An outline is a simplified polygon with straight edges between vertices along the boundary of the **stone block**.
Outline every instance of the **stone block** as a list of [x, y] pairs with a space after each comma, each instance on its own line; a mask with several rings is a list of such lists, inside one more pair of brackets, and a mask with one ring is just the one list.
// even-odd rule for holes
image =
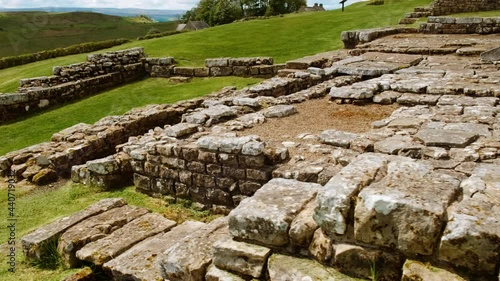
[[446, 270], [425, 264], [418, 261], [412, 260], [407, 260], [403, 266], [402, 281], [415, 281], [419, 280], [434, 281], [440, 281], [444, 280], [455, 281], [465, 281], [467, 280], [453, 273]]
[[161, 233], [144, 240], [122, 254], [110, 261], [105, 263], [102, 268], [106, 271], [109, 272], [113, 279], [118, 281], [135, 280], [162, 280], [159, 269], [156, 263], [159, 257], [163, 252], [171, 247], [178, 241], [189, 235], [204, 226], [206, 224], [199, 222], [187, 221], [180, 225], [175, 227], [167, 233]]
[[110, 198], [108, 199], [104, 199], [88, 207], [82, 211], [76, 213], [68, 217], [64, 217], [36, 230], [29, 234], [24, 236], [21, 240], [23, 251], [28, 258], [40, 260], [47, 256], [46, 248], [51, 243], [55, 243], [59, 238], [61, 234], [72, 226], [88, 218], [99, 214], [114, 208], [118, 208], [127, 204], [122, 198]]
[[263, 274], [263, 270], [271, 251], [269, 248], [264, 247], [243, 242], [239, 242], [232, 240], [217, 241], [213, 246], [213, 264], [219, 268], [238, 273], [241, 275], [251, 276], [255, 278], [260, 278]]
[[443, 173], [433, 172], [433, 167], [422, 163], [412, 161], [407, 158], [399, 158], [390, 162], [387, 167], [387, 175], [381, 180], [366, 187], [359, 193], [354, 215], [354, 234], [357, 241], [370, 244], [394, 248], [408, 255], [432, 255], [438, 242], [438, 238], [446, 218], [446, 208], [452, 204], [458, 197], [460, 191], [459, 180]]
[[139, 242], [140, 242], [147, 238], [162, 232], [168, 231], [177, 224], [173, 221], [169, 220], [158, 214], [153, 213], [149, 213], [130, 222], [106, 237], [88, 244], [78, 251], [76, 252], [76, 256], [79, 260], [90, 262], [96, 265], [100, 266], [126, 251]]
[[235, 237], [246, 240], [255, 240], [264, 245], [275, 246], [283, 246], [289, 243], [288, 231], [291, 223], [298, 213], [302, 211], [310, 200], [314, 198], [321, 185], [310, 183], [304, 183], [293, 180], [277, 179], [273, 179], [257, 191], [253, 197], [243, 200], [238, 207], [231, 212], [229, 216], [229, 231]]
[[314, 233], [319, 227], [313, 218], [314, 210], [317, 204], [316, 200], [312, 200], [312, 201], [308, 203], [304, 210], [297, 215], [292, 222], [290, 226], [289, 234], [290, 240], [291, 245], [298, 246], [303, 248], [307, 248], [312, 241]]
[[158, 258], [158, 264], [162, 278], [174, 281], [197, 280], [204, 280], [208, 267], [212, 261], [212, 247], [215, 242], [221, 240], [229, 240], [230, 238], [227, 227], [227, 218], [221, 218], [215, 220], [186, 236], [163, 252]]
[[317, 197], [318, 203], [314, 215], [314, 219], [323, 230], [328, 234], [338, 234], [342, 235], [346, 233], [348, 223], [353, 211], [351, 205], [360, 191], [374, 181], [378, 173], [386, 167], [388, 161], [384, 155], [379, 154], [368, 153], [359, 156], [336, 175], [321, 189]]
[[137, 218], [148, 213], [148, 210], [143, 208], [133, 207], [127, 205], [118, 208], [114, 208], [98, 215], [89, 218], [71, 227], [60, 237], [57, 249], [62, 261], [66, 267], [71, 268], [77, 267], [79, 265], [79, 261], [76, 257], [76, 252], [84, 246], [89, 243], [105, 237], [117, 229]]

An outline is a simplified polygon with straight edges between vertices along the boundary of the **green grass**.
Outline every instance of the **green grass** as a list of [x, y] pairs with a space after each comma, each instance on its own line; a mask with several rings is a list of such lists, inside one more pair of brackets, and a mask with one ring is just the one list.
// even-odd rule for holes
[[[314, 13], [291, 14], [266, 20], [258, 20], [234, 23], [193, 32], [189, 32], [161, 38], [133, 42], [112, 48], [114, 50], [140, 46], [144, 47], [147, 54], [152, 57], [172, 56], [183, 66], [203, 66], [205, 58], [256, 56], [271, 56], [279, 63], [317, 53], [342, 48], [343, 44], [340, 38], [341, 32], [345, 30], [378, 27], [383, 26], [396, 25], [406, 12], [411, 12], [415, 6], [424, 6], [430, 4], [432, 0], [386, 0], [386, 4], [374, 6], [368, 5], [364, 2], [356, 3], [347, 7], [344, 13], [338, 10]], [[53, 65], [65, 65], [82, 61], [86, 57], [82, 55], [76, 55], [47, 61], [39, 62], [0, 71], [0, 92], [6, 93], [15, 91], [18, 86], [18, 81], [23, 78], [36, 77], [50, 74]]]
[[148, 79], [122, 86], [98, 95], [93, 96], [77, 102], [49, 110], [10, 124], [0, 126], [0, 144], [0, 155], [4, 155], [5, 153], [45, 141], [49, 141], [52, 134], [78, 123], [87, 123], [91, 124], [108, 115], [120, 115], [133, 108], [149, 104], [172, 103], [205, 95], [229, 85], [236, 86], [240, 88], [257, 83], [262, 79], [246, 78], [222, 77], [216, 78], [193, 79], [189, 84], [175, 84], [166, 79]]
[[[134, 187], [128, 187], [123, 189], [103, 192], [95, 188], [87, 187], [80, 184], [69, 183], [61, 188], [35, 191], [17, 198], [16, 202], [17, 222], [17, 237], [20, 238], [36, 228], [81, 210], [98, 201], [105, 198], [123, 198], [131, 205], [144, 207], [158, 213], [163, 214], [168, 218], [181, 223], [186, 220], [195, 220], [207, 222], [217, 217], [206, 211], [196, 211], [186, 206], [177, 204], [167, 205], [161, 200], [153, 198], [141, 193], [136, 192]], [[33, 266], [21, 253], [21, 243], [17, 243], [18, 269], [15, 274], [8, 272], [7, 258], [3, 253], [0, 257], [0, 280], [7, 281], [28, 280], [51, 280], [58, 281], [63, 277], [76, 271], [74, 270], [65, 270], [59, 267], [49, 270]], [[0, 231], [0, 243], [6, 242], [8, 237], [4, 226]], [[6, 212], [0, 212], [0, 220], [7, 221]], [[1, 196], [0, 201], [1, 205], [6, 205], [6, 196]], [[0, 189], [3, 193], [6, 188], [2, 185]]]
[[147, 23], [146, 20], [138, 17], [134, 18], [126, 18], [95, 13], [85, 12], [59, 13], [31, 12], [9, 12], [3, 13], [0, 17], [0, 57], [17, 55], [58, 48], [85, 42], [124, 38], [134, 39], [145, 34], [152, 28], [156, 28], [162, 31], [174, 30], [176, 26], [176, 22], [156, 23]]

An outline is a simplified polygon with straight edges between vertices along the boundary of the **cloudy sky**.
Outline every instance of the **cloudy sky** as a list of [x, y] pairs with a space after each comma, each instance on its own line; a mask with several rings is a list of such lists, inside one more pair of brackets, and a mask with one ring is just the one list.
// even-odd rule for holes
[[[74, 7], [97, 8], [131, 8], [154, 9], [161, 9], [174, 10], [178, 9], [187, 10], [191, 8], [199, 2], [199, 0], [123, 0], [119, 1], [105, 0], [0, 0], [0, 8], [21, 8], [44, 7]], [[334, 9], [339, 7], [338, 0], [330, 0], [326, 1], [316, 0], [308, 0], [308, 5], [312, 5], [316, 2], [323, 3], [327, 9]], [[348, 0], [347, 3], [351, 3], [363, 1], [364, 0]]]

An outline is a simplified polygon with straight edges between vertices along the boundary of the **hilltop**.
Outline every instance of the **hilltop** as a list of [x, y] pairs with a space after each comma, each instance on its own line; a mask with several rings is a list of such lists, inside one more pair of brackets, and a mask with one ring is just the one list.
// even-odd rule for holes
[[144, 36], [148, 31], [154, 28], [163, 31], [174, 30], [176, 25], [174, 22], [157, 23], [145, 23], [145, 21], [139, 21], [135, 18], [130, 18], [100, 14], [91, 12], [52, 13], [44, 12], [24, 11], [22, 12], [0, 12], [0, 53], [0, 57], [11, 56], [58, 48], [80, 43], [94, 41], [99, 41], [122, 38], [134, 39], [140, 36]]

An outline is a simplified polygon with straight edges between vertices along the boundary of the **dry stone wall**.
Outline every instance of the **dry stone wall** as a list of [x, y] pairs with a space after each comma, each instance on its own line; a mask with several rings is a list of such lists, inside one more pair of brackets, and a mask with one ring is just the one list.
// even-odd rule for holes
[[428, 22], [421, 25], [420, 30], [422, 33], [441, 34], [494, 34], [500, 32], [500, 17], [480, 18], [462, 18], [440, 17], [428, 17]]
[[431, 5], [432, 15], [436, 16], [460, 13], [471, 12], [485, 11], [492, 10], [500, 10], [500, 0], [435, 0]]

